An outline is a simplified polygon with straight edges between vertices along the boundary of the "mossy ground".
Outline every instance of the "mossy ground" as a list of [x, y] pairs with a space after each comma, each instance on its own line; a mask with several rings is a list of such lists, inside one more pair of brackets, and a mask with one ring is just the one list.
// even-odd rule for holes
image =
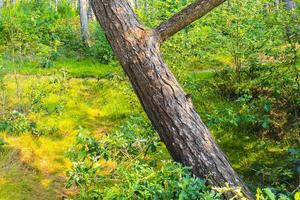
[[[74, 192], [74, 190], [65, 190], [65, 175], [70, 166], [70, 161], [66, 158], [65, 153], [73, 144], [77, 131], [81, 127], [89, 129], [93, 135], [99, 138], [121, 124], [132, 115], [143, 113], [140, 105], [128, 81], [118, 66], [98, 64], [90, 60], [76, 61], [68, 60], [56, 61], [53, 67], [46, 69], [35, 68], [27, 66], [18, 69], [17, 74], [13, 74], [13, 70], [8, 69], [4, 78], [6, 99], [4, 104], [7, 110], [23, 109], [29, 120], [35, 123], [36, 128], [42, 136], [36, 136], [29, 133], [15, 134], [1, 133], [1, 137], [9, 144], [0, 151], [0, 199], [14, 200], [19, 199], [55, 199]], [[223, 129], [211, 128], [217, 141], [228, 156], [235, 168], [251, 183], [258, 185], [263, 181], [254, 176], [249, 178], [248, 174], [253, 174], [253, 166], [257, 164], [265, 164], [271, 166], [279, 166], [285, 150], [293, 144], [281, 143], [273, 140], [260, 138], [254, 134], [250, 135], [233, 129]], [[214, 76], [212, 71], [187, 72], [180, 76], [180, 81], [188, 92], [192, 94], [197, 109], [206, 123], [205, 115], [216, 108], [227, 106], [236, 107], [235, 103], [228, 102], [207, 88], [197, 88], [197, 83], [205, 83]], [[16, 95], [16, 77], [19, 83], [20, 96]], [[191, 87], [193, 81], [197, 82], [196, 87]]]
[[[17, 109], [22, 110], [26, 113], [28, 120], [35, 123], [36, 129], [40, 131], [43, 136], [36, 136], [29, 133], [23, 133], [18, 135], [2, 132], [1, 137], [9, 144], [3, 149], [1, 149], [0, 170], [1, 177], [0, 182], [0, 199], [44, 199], [52, 199], [69, 192], [64, 189], [66, 171], [70, 168], [70, 163], [65, 155], [66, 151], [73, 145], [78, 128], [83, 127], [89, 129], [95, 136], [100, 137], [119, 125], [131, 115], [141, 110], [136, 98], [133, 93], [127, 81], [123, 80], [122, 75], [117, 71], [116, 67], [107, 65], [97, 65], [89, 66], [97, 75], [101, 75], [111, 73], [115, 74], [108, 77], [96, 79], [89, 76], [89, 69], [82, 70], [81, 65], [92, 63], [91, 61], [74, 62], [62, 61], [57, 65], [66, 67], [62, 72], [61, 68], [47, 70], [34, 69], [25, 73], [26, 68], [18, 72], [17, 76], [11, 73], [7, 73], [4, 78], [5, 88], [4, 93], [6, 97], [5, 104], [6, 109], [11, 110]], [[18, 79], [21, 97], [17, 97], [15, 77]], [[91, 78], [73, 78], [78, 76], [88, 76]], [[37, 104], [30, 108], [33, 103]]]

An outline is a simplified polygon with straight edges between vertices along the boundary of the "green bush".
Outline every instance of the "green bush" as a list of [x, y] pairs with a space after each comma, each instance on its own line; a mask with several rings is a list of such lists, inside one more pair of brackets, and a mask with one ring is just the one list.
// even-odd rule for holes
[[33, 122], [28, 121], [25, 115], [17, 111], [13, 111], [7, 115], [5, 119], [2, 119], [1, 117], [0, 126], [0, 132], [5, 131], [6, 131], [12, 134], [21, 134], [27, 132], [31, 132], [36, 133], [35, 127], [35, 123]]
[[119, 129], [115, 132], [99, 140], [88, 136], [88, 131], [81, 129], [78, 134], [75, 146], [70, 150], [68, 154], [73, 164], [72, 170], [68, 172], [69, 179], [67, 187], [74, 185], [78, 186], [80, 190], [80, 198], [83, 199], [207, 199], [220, 199], [220, 195], [215, 192], [208, 190], [205, 185], [205, 181], [193, 177], [189, 169], [183, 167], [179, 164], [166, 160], [157, 160], [149, 154], [159, 154], [156, 147], [159, 141], [153, 130], [149, 124], [139, 117], [134, 117]]
[[103, 63], [107, 63], [112, 60], [113, 56], [112, 51], [98, 23], [90, 23], [91, 27], [91, 47], [86, 47], [81, 39], [80, 24], [80, 20], [75, 9], [66, 1], [62, 1], [58, 3], [57, 10], [49, 5], [49, 1], [31, 1], [29, 2], [24, 2], [11, 6], [5, 7], [2, 11], [2, 16], [0, 19], [0, 53], [3, 54], [6, 60], [19, 60], [37, 63], [37, 66], [44, 68], [48, 68], [53, 66], [52, 62], [60, 57], [91, 57]]
[[283, 136], [289, 130], [293, 132], [295, 129], [296, 133], [299, 127], [300, 101], [299, 84], [296, 79], [293, 72], [287, 67], [258, 67], [257, 66], [244, 68], [241, 72], [241, 81], [237, 81], [235, 71], [229, 69], [219, 72], [214, 80], [214, 85], [222, 95], [243, 105], [239, 112], [231, 115], [236, 120], [234, 125], [240, 125], [244, 122], [250, 126], [242, 126], [245, 127], [252, 127], [253, 130], [259, 130], [272, 136], [277, 137]]
[[92, 38], [91, 36], [92, 43], [91, 47], [87, 49], [87, 52], [88, 56], [92, 57], [102, 63], [107, 64], [113, 59], [113, 53], [111, 48], [107, 40], [103, 31], [97, 22], [96, 23], [98, 24], [93, 24], [94, 26], [92, 30]]

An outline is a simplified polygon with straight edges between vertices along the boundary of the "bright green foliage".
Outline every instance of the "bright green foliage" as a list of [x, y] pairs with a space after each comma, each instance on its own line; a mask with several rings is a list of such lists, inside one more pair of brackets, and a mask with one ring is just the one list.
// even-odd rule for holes
[[[189, 170], [171, 161], [168, 153], [151, 126], [141, 117], [129, 117], [143, 111], [119, 65], [115, 62], [112, 51], [99, 24], [95, 20], [89, 23], [91, 39], [90, 47], [84, 46], [81, 40], [78, 11], [71, 1], [57, 1], [57, 9], [53, 1], [19, 1], [15, 5], [9, 4], [3, 7], [0, 19], [0, 120], [0, 165], [5, 167], [0, 168], [0, 197], [4, 196], [8, 199], [32, 199], [32, 193], [41, 193], [40, 199], [52, 199], [56, 195], [61, 198], [66, 180], [60, 179], [69, 169], [68, 186], [77, 187], [81, 199], [219, 199], [219, 195], [204, 186], [203, 181], [192, 177]], [[284, 2], [274, 4], [275, 0], [229, 0], [206, 16], [180, 31], [162, 45], [163, 56], [185, 90], [191, 97], [202, 119], [208, 126], [217, 142], [230, 160], [233, 166], [253, 191], [257, 191], [256, 197], [260, 200], [283, 199], [299, 199], [299, 135], [300, 98], [299, 75], [299, 32], [300, 6], [288, 11]], [[191, 0], [139, 0], [138, 15], [147, 26], [154, 27], [193, 1]], [[69, 153], [73, 166], [63, 154], [76, 139], [75, 145]], [[76, 192], [71, 192], [70, 197], [77, 197]], [[300, 5], [299, 0], [292, 0]], [[19, 196], [14, 197], [16, 190]]]
[[233, 113], [233, 118], [236, 119], [231, 125], [236, 126], [240, 124], [244, 124], [243, 128], [252, 129], [252, 131], [265, 133], [273, 137], [281, 137], [285, 136], [289, 137], [288, 132], [294, 132], [295, 136], [299, 133], [299, 120], [300, 98], [298, 82], [293, 76], [293, 72], [290, 71], [288, 67], [279, 67], [275, 70], [270, 67], [262, 67], [256, 66], [254, 67], [248, 67], [241, 70], [241, 80], [238, 84], [236, 81], [236, 74], [233, 70], [229, 69], [220, 72], [214, 82], [215, 85], [222, 95], [232, 100], [243, 104], [243, 106], [238, 113]]
[[[229, 51], [233, 58], [235, 70], [228, 68], [217, 74], [214, 84], [223, 96], [235, 101], [241, 102], [243, 106], [239, 113], [234, 113], [236, 120], [235, 126], [242, 124], [247, 129], [251, 129], [256, 132], [260, 131], [274, 137], [281, 137], [290, 132], [295, 134], [290, 137], [297, 137], [299, 134], [300, 89], [299, 70], [297, 64], [299, 37], [299, 17], [295, 16], [297, 9], [286, 11], [284, 3], [280, 3], [277, 7], [270, 3], [255, 1], [241, 5], [241, 2], [230, 1], [227, 6], [228, 11], [224, 12], [230, 17], [218, 19], [227, 19], [227, 23], [231, 26], [225, 26], [223, 35], [229, 42], [225, 50]], [[220, 22], [221, 27], [225, 24]], [[231, 11], [236, 9], [236, 13]], [[268, 8], [264, 7], [268, 4]]]
[[69, 174], [69, 180], [67, 186], [69, 187], [75, 184], [80, 187], [80, 199], [183, 199], [220, 199], [217, 193], [207, 190], [203, 180], [193, 178], [188, 169], [184, 168], [180, 165], [161, 158], [159, 161], [152, 156], [162, 153], [157, 151], [157, 147], [160, 143], [155, 133], [149, 124], [139, 117], [133, 117], [128, 121], [118, 130], [99, 140], [87, 136], [86, 131], [81, 129], [78, 134], [75, 147], [69, 151], [69, 156], [73, 163], [73, 167]]
[[215, 89], [211, 82], [214, 82], [214, 72], [194, 73], [181, 73], [180, 80], [187, 92], [191, 94], [194, 103], [199, 113], [203, 120], [209, 127], [218, 143], [225, 152], [236, 170], [243, 175], [244, 179], [254, 191], [258, 187], [263, 188], [269, 186], [278, 189], [280, 193], [294, 190], [298, 184], [298, 176], [299, 172], [296, 169], [299, 163], [292, 161], [292, 156], [288, 151], [289, 147], [299, 149], [298, 139], [293, 132], [288, 133], [285, 137], [275, 140], [267, 135], [263, 136], [259, 131], [253, 129], [251, 122], [256, 120], [253, 116], [255, 113], [249, 111], [247, 105], [242, 101], [233, 101], [220, 95], [219, 91]]
[[13, 111], [7, 116], [5, 116], [5, 120], [1, 120], [0, 125], [0, 131], [2, 132], [6, 131], [10, 133], [14, 133], [19, 134], [24, 133], [28, 131], [32, 131], [32, 133], [36, 133], [35, 129], [34, 124], [29, 122], [23, 114], [17, 111]]
[[3, 17], [0, 18], [0, 30], [1, 34], [0, 39], [0, 51], [9, 60], [14, 59], [20, 62], [28, 61], [36, 63], [39, 67], [48, 68], [53, 66], [53, 61], [60, 57], [82, 57], [87, 56], [92, 57], [104, 63], [109, 62], [112, 58], [112, 52], [104, 35], [98, 24], [93, 23], [93, 27], [91, 42], [91, 47], [87, 49], [81, 41], [79, 19], [75, 9], [71, 7], [71, 5], [65, 1], [61, 1], [58, 5], [57, 10], [49, 5], [48, 1], [31, 1], [27, 2], [23, 2], [13, 6], [9, 6], [2, 11]]
[[[20, 59], [22, 56], [22, 61], [31, 60], [38, 60], [38, 63], [43, 67], [49, 67], [49, 62], [54, 58], [58, 51], [59, 45], [69, 38], [73, 38], [76, 34], [69, 36], [70, 32], [66, 32], [63, 28], [68, 28], [75, 29], [71, 25], [71, 19], [66, 12], [73, 12], [70, 10], [60, 9], [56, 12], [47, 6], [46, 2], [40, 1], [34, 1], [32, 2], [26, 2], [18, 4], [15, 6], [10, 6], [3, 10], [3, 16], [1, 19], [1, 29], [2, 31], [0, 43], [6, 47], [3, 51], [4, 55], [11, 57], [16, 56]], [[66, 6], [66, 4], [61, 4], [61, 6]], [[59, 24], [68, 24], [63, 26]], [[74, 16], [75, 13], [70, 14]], [[76, 40], [75, 36], [74, 40]]]
[[94, 58], [102, 63], [108, 64], [113, 58], [113, 54], [110, 46], [106, 39], [106, 38], [103, 31], [102, 30], [99, 25], [98, 22], [91, 23], [92, 27], [92, 38], [93, 43], [91, 47], [87, 49], [87, 56], [90, 56]]

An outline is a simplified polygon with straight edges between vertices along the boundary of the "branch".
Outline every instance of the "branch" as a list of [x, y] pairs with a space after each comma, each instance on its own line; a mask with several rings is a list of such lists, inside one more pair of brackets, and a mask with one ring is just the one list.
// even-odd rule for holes
[[196, 2], [190, 5], [167, 20], [163, 22], [157, 27], [156, 26], [155, 30], [158, 34], [161, 42], [165, 41], [167, 39], [188, 25], [207, 14], [209, 12], [213, 9], [221, 4], [227, 0], [197, 0]]

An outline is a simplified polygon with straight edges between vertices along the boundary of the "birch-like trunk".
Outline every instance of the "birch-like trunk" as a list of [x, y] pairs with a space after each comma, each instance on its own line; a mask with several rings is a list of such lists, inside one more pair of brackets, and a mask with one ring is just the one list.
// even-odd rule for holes
[[88, 20], [94, 20], [94, 15], [95, 17], [92, 7], [91, 2], [92, 1], [88, 0], [89, 2], [88, 15]]
[[85, 45], [88, 46], [89, 46], [89, 34], [88, 23], [87, 6], [88, 3], [87, 0], [78, 0], [79, 7], [80, 13], [81, 32], [82, 39]]
[[296, 2], [295, 2], [291, 0], [285, 0], [286, 7], [285, 5], [285, 7], [287, 11], [291, 11], [292, 9], [296, 8]]
[[0, 0], [0, 17], [2, 17], [2, 9], [4, 4], [4, 0]]

